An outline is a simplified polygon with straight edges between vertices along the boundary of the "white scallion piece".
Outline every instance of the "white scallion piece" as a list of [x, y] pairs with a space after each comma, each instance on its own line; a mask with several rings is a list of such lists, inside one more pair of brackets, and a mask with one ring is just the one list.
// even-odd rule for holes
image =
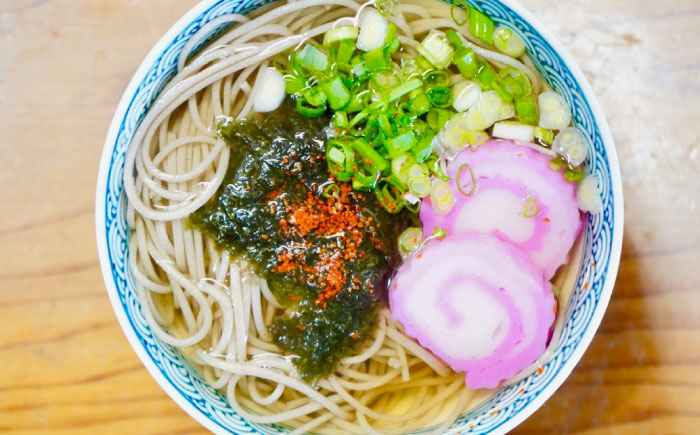
[[435, 211], [442, 214], [446, 214], [450, 212], [455, 205], [456, 199], [450, 188], [448, 183], [438, 178], [433, 178], [431, 185], [430, 197], [432, 205]]
[[492, 126], [496, 122], [514, 117], [515, 115], [515, 110], [512, 103], [505, 103], [495, 91], [482, 92], [476, 104], [471, 107], [468, 111], [462, 114], [457, 114], [453, 119], [457, 118], [461, 124], [462, 129], [466, 131], [480, 131]]
[[379, 48], [384, 45], [389, 26], [389, 21], [374, 8], [366, 8], [360, 19], [359, 30], [356, 47], [360, 50], [365, 51], [371, 51]]
[[431, 29], [430, 33], [429, 33], [418, 46], [418, 52], [426, 58], [432, 65], [438, 69], [445, 69], [450, 65], [453, 55], [453, 49], [442, 33]]
[[578, 166], [585, 161], [588, 156], [588, 149], [587, 142], [583, 134], [577, 129], [573, 127], [567, 127], [559, 132], [554, 139], [552, 146], [552, 150], [553, 150], [565, 158], [570, 165], [574, 166]]
[[543, 92], [538, 96], [538, 100], [540, 113], [539, 122], [539, 126], [546, 129], [557, 130], [561, 130], [567, 127], [571, 122], [571, 114], [570, 107], [562, 96], [555, 92]]
[[512, 57], [517, 58], [523, 55], [525, 51], [525, 45], [522, 39], [518, 36], [510, 29], [502, 25], [498, 25], [494, 30], [493, 38], [495, 47], [500, 51], [505, 54]]
[[261, 71], [258, 76], [256, 86], [256, 93], [253, 108], [255, 112], [268, 112], [273, 111], [280, 107], [285, 97], [285, 83], [283, 75], [275, 67], [268, 67]]
[[522, 142], [531, 142], [534, 140], [535, 130], [535, 126], [509, 121], [505, 121], [503, 122], [498, 122], [494, 125], [492, 135], [499, 138], [505, 139], [509, 139]]
[[452, 89], [454, 97], [453, 100], [453, 108], [458, 112], [464, 112], [473, 106], [477, 103], [482, 92], [480, 86], [474, 82], [470, 81], [463, 81], [454, 85]]
[[328, 46], [333, 43], [339, 41], [350, 39], [356, 39], [358, 35], [358, 31], [357, 27], [348, 25], [342, 25], [331, 29], [324, 34], [323, 45]]
[[592, 174], [584, 177], [577, 187], [577, 202], [580, 210], [596, 214], [602, 212], [603, 207], [596, 177]]

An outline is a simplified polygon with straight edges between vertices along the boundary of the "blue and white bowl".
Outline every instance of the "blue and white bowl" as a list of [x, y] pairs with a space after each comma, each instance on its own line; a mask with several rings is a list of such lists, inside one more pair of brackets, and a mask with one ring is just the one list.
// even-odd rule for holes
[[[589, 140], [591, 158], [588, 170], [597, 176], [602, 194], [603, 213], [587, 217], [583, 247], [583, 253], [571, 299], [566, 311], [562, 337], [553, 357], [541, 370], [516, 384], [502, 389], [487, 401], [460, 417], [447, 433], [504, 433], [514, 428], [542, 405], [566, 379], [591, 341], [606, 309], [613, 287], [619, 264], [623, 231], [623, 204], [620, 172], [614, 144], [602, 111], [587, 80], [572, 58], [557, 40], [525, 9], [513, 0], [467, 0], [473, 5], [485, 12], [499, 23], [505, 23], [523, 38], [537, 68], [553, 88], [564, 96], [572, 108], [575, 123]], [[178, 351], [155, 337], [146, 322], [127, 267], [129, 230], [126, 221], [122, 178], [127, 147], [140, 122], [164, 85], [174, 74], [179, 54], [188, 41], [202, 26], [226, 13], [245, 13], [266, 4], [272, 0], [204, 0], [177, 22], [153, 48], [135, 74], [124, 94], [109, 129], [100, 164], [96, 196], [96, 228], [99, 256], [107, 290], [120, 325], [135, 351], [153, 377], [178, 405], [209, 430], [218, 433], [283, 433], [282, 428], [249, 423], [235, 413], [222, 395], [208, 385]]]

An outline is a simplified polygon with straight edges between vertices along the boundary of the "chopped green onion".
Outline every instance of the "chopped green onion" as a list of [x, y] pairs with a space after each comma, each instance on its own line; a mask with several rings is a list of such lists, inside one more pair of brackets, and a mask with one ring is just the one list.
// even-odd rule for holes
[[554, 139], [554, 131], [546, 129], [538, 126], [535, 130], [535, 138], [542, 144], [547, 145], [551, 145]]
[[350, 122], [349, 126], [352, 128], [361, 123], [365, 121], [369, 114], [369, 110], [368, 108], [364, 108], [353, 117], [350, 121]]
[[464, 138], [470, 145], [475, 147], [480, 146], [484, 144], [488, 141], [489, 135], [483, 131], [469, 131], [465, 133]]
[[299, 77], [292, 75], [287, 75], [283, 78], [285, 78], [285, 92], [290, 95], [300, 93], [305, 87], [304, 80]]
[[505, 103], [509, 103], [513, 101], [513, 96], [505, 89], [501, 83], [497, 80], [492, 83], [492, 88]]
[[352, 147], [343, 141], [337, 139], [329, 141], [326, 151], [326, 155], [329, 171], [340, 181], [350, 181], [356, 168], [355, 161], [355, 154]]
[[427, 178], [429, 175], [429, 170], [427, 165], [419, 163], [412, 163], [406, 172], [406, 175], [409, 179], [414, 178]]
[[329, 184], [323, 188], [322, 195], [326, 198], [339, 198], [340, 194], [340, 189], [338, 185], [334, 183]]
[[[419, 200], [419, 198], [415, 198], [413, 194], [411, 192], [407, 192], [404, 196], [404, 207], [408, 210], [413, 213], [418, 213], [420, 209], [421, 203]], [[415, 202], [411, 201], [415, 199]]]
[[398, 183], [391, 178], [393, 177], [385, 177], [378, 180], [374, 189], [377, 198], [382, 206], [390, 213], [398, 213], [404, 207], [405, 203], [402, 199], [405, 189]]
[[362, 135], [367, 143], [375, 144], [379, 144], [383, 143], [384, 138], [380, 128], [377, 119], [373, 116], [369, 116], [365, 126], [364, 131], [358, 133]]
[[528, 77], [521, 71], [512, 67], [508, 67], [499, 72], [499, 81], [505, 90], [515, 99], [530, 95], [532, 91], [532, 86]]
[[453, 29], [448, 29], [445, 33], [446, 37], [450, 43], [452, 45], [454, 50], [457, 51], [465, 47], [463, 42], [461, 38], [457, 32]]
[[278, 53], [273, 59], [273, 66], [279, 71], [284, 74], [290, 73], [290, 56], [289, 52], [282, 51]]
[[417, 116], [419, 116], [427, 112], [431, 109], [431, 105], [430, 101], [427, 96], [423, 92], [414, 97], [409, 101], [409, 106], [413, 113]]
[[458, 50], [454, 57], [454, 63], [457, 67], [463, 77], [468, 78], [472, 78], [477, 74], [479, 67], [478, 61], [475, 51], [470, 47], [465, 47]]
[[389, 116], [384, 113], [377, 117], [377, 122], [381, 131], [385, 136], [390, 137], [395, 137], [398, 133], [398, 129], [395, 123], [393, 115]]
[[422, 71], [415, 59], [411, 58], [402, 58], [400, 65], [403, 77], [408, 79], [415, 75], [420, 74]]
[[355, 43], [351, 40], [345, 39], [340, 42], [337, 53], [336, 57], [337, 63], [349, 64], [351, 60], [355, 50]]
[[375, 187], [376, 183], [380, 176], [380, 171], [376, 170], [376, 168], [371, 168], [367, 165], [362, 165], [358, 167], [353, 175], [353, 188], [359, 190], [371, 190]]
[[375, 50], [369, 51], [363, 54], [364, 66], [369, 72], [377, 72], [386, 70], [390, 68], [391, 64], [390, 58], [385, 54], [383, 47]]
[[504, 26], [500, 25], [494, 29], [493, 38], [493, 44], [498, 50], [507, 55], [512, 57], [517, 58], [523, 55], [525, 51], [525, 45], [522, 39], [512, 32], [514, 31]]
[[493, 44], [493, 40], [494, 24], [493, 20], [486, 15], [475, 8], [471, 7], [468, 14], [469, 20], [469, 31], [475, 36], [489, 44]]
[[382, 172], [389, 168], [389, 162], [383, 157], [363, 139], [357, 138], [351, 142], [351, 146], [361, 157], [363, 162]]
[[365, 66], [361, 56], [355, 56], [351, 61], [352, 69], [352, 73], [354, 77], [358, 80], [364, 80], [368, 74], [368, 72]]
[[385, 71], [376, 73], [370, 75], [370, 80], [379, 90], [385, 89], [389, 89], [393, 87], [399, 85], [400, 81], [399, 77], [395, 75], [392, 71]]
[[346, 112], [342, 111], [336, 111], [333, 116], [333, 123], [335, 127], [343, 129], [347, 128], [349, 125], [347, 116]]
[[[343, 25], [341, 26], [333, 27], [324, 34], [323, 45], [327, 47], [337, 41], [352, 40], [356, 39], [358, 35], [358, 31], [357, 27], [348, 25]], [[354, 43], [353, 46], [354, 49]]]
[[431, 156], [433, 149], [433, 140], [435, 136], [435, 132], [427, 135], [422, 138], [416, 146], [412, 149], [412, 153], [416, 159], [420, 163], [424, 162]]
[[[467, 11], [469, 9], [468, 5], [465, 0], [453, 0], [451, 7], [451, 16], [453, 20], [458, 26], [462, 26], [466, 23], [468, 18]], [[458, 19], [455, 13], [457, 8], [461, 11], [457, 14], [460, 16], [463, 16], [463, 19]]]
[[584, 162], [588, 156], [587, 140], [579, 130], [574, 127], [567, 127], [559, 132], [555, 137], [552, 146], [552, 150], [553, 150], [565, 158], [568, 163], [573, 166], [578, 166]]
[[555, 92], [543, 92], [538, 96], [538, 100], [540, 109], [540, 114], [539, 125], [544, 128], [555, 130], [560, 130], [566, 128], [571, 122], [571, 111], [569, 106], [565, 99], [559, 94]]
[[424, 76], [424, 80], [427, 86], [432, 87], [448, 87], [451, 85], [449, 73], [445, 71], [437, 71], [433, 70], [428, 72]]
[[526, 202], [521, 214], [525, 217], [531, 218], [537, 216], [540, 210], [538, 205], [536, 201], [534, 199], [530, 198], [526, 201]]
[[418, 52], [426, 58], [435, 68], [444, 69], [450, 65], [454, 51], [448, 42], [439, 33], [432, 29], [429, 33], [418, 46]]
[[352, 99], [348, 105], [345, 109], [345, 111], [351, 113], [358, 112], [364, 109], [369, 102], [372, 93], [368, 90], [364, 90], [353, 95]]
[[450, 181], [450, 177], [446, 173], [446, 164], [444, 159], [438, 158], [436, 156], [432, 156], [426, 163], [433, 174], [438, 177], [445, 182]]
[[563, 168], [566, 164], [561, 158], [552, 158], [549, 163], [549, 168], [554, 171], [557, 172]]
[[408, 180], [408, 176], [406, 168], [408, 163], [413, 160], [411, 156], [407, 154], [402, 154], [392, 159], [391, 164], [391, 170], [392, 176], [399, 180], [404, 184], [406, 184]]
[[296, 107], [299, 112], [303, 115], [309, 117], [316, 117], [321, 116], [325, 112], [326, 108], [325, 102], [321, 105], [313, 105], [308, 102], [303, 96], [296, 101]]
[[400, 46], [400, 42], [397, 36], [398, 29], [396, 25], [392, 21], [389, 25], [387, 33], [385, 40], [385, 49], [388, 54], [392, 54], [396, 52]]
[[497, 79], [497, 75], [493, 68], [487, 63], [482, 61], [478, 61], [478, 69], [474, 79], [481, 85], [484, 90], [491, 90], [493, 86]]
[[422, 138], [425, 136], [429, 129], [428, 123], [418, 118], [414, 119], [408, 118], [407, 125], [409, 125], [418, 138]]
[[446, 214], [450, 212], [456, 203], [456, 199], [451, 190], [448, 183], [440, 179], [432, 179], [430, 197], [431, 203], [434, 209], [439, 213]]
[[440, 240], [444, 239], [447, 235], [448, 234], [447, 230], [441, 228], [437, 228], [437, 226], [433, 231], [432, 237], [434, 237], [439, 240]]
[[383, 15], [388, 17], [388, 16], [392, 14], [394, 9], [395, 4], [394, 0], [378, 0], [375, 4], [376, 9]]
[[427, 119], [428, 124], [431, 129], [435, 131], [438, 131], [449, 121], [453, 114], [454, 113], [449, 110], [441, 108], [433, 108], [428, 112]]
[[320, 86], [313, 86], [303, 90], [302, 95], [307, 101], [310, 105], [317, 106], [325, 105], [327, 98], [325, 93]]
[[389, 139], [384, 142], [384, 146], [386, 150], [389, 157], [393, 158], [398, 156], [408, 151], [416, 145], [417, 141], [413, 133], [412, 132], [408, 132], [399, 135], [399, 136]]
[[525, 124], [536, 125], [538, 120], [537, 113], [537, 108], [535, 104], [534, 97], [531, 95], [529, 95], [515, 100], [515, 108], [517, 116], [520, 121]]
[[427, 177], [413, 177], [408, 180], [408, 185], [410, 192], [414, 194], [417, 198], [423, 198], [427, 197], [430, 193], [430, 189], [431, 185], [430, 178], [426, 176]]
[[296, 55], [296, 59], [304, 68], [321, 71], [325, 71], [328, 66], [328, 59], [327, 55], [312, 45], [307, 43], [300, 52]]
[[576, 182], [581, 180], [584, 178], [584, 174], [582, 172], [573, 170], [566, 170], [564, 176], [567, 181], [569, 181]]
[[398, 99], [412, 91], [422, 86], [422, 81], [419, 79], [412, 79], [401, 84], [393, 88], [392, 89], [389, 95], [389, 101], [393, 101]]
[[450, 88], [441, 87], [435, 86], [437, 87], [429, 88], [425, 93], [432, 105], [438, 108], [444, 109], [451, 105], [453, 100], [452, 96], [452, 92]]
[[336, 77], [322, 84], [323, 90], [327, 98], [327, 101], [330, 107], [335, 111], [340, 110], [350, 102], [351, 98], [350, 92], [339, 77]]
[[419, 249], [422, 244], [423, 240], [422, 233], [422, 229], [417, 227], [410, 227], [403, 232], [400, 236], [398, 240], [399, 246], [402, 252], [406, 254], [410, 254], [414, 252]]
[[[472, 195], [476, 189], [476, 184], [473, 172], [470, 166], [467, 163], [460, 165], [459, 169], [458, 169], [455, 181], [459, 192], [466, 196]], [[467, 171], [468, 179], [462, 181], [464, 172]]]

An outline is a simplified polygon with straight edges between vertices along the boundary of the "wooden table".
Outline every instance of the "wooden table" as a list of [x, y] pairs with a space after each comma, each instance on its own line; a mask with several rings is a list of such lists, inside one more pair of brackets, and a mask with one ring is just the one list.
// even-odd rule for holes
[[[151, 46], [196, 0], [1, 0], [0, 9], [0, 326], [0, 431], [28, 433], [49, 429], [59, 433], [202, 433], [200, 426], [173, 403], [149, 376], [123, 337], [105, 293], [96, 255], [93, 214], [97, 166], [108, 124], [127, 82]], [[650, 0], [523, 0], [576, 56], [604, 106], [618, 147], [625, 192], [626, 221], [622, 264], [612, 301], [596, 338], [573, 374], [544, 407], [518, 429], [517, 433], [700, 433], [700, 113], [698, 107], [700, 96], [699, 0], [654, 1]]]

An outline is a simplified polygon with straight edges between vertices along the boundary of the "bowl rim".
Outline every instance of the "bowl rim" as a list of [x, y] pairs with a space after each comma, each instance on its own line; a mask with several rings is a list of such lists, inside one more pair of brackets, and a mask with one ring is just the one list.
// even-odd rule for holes
[[[624, 228], [624, 207], [620, 168], [615, 145], [603, 110], [598, 101], [590, 84], [574, 58], [552, 33], [527, 9], [516, 0], [497, 0], [530, 24], [560, 57], [578, 83], [595, 119], [607, 157], [610, 172], [614, 214], [610, 257], [607, 272], [595, 311], [586, 330], [569, 358], [561, 367], [554, 377], [532, 401], [495, 430], [499, 433], [505, 433], [515, 428], [544, 404], [564, 382], [576, 366], [593, 339], [608, 305], [616, 280], [620, 261]], [[121, 305], [116, 286], [112, 278], [112, 265], [109, 258], [105, 220], [105, 193], [108, 181], [111, 158], [120, 126], [128, 111], [132, 98], [145, 77], [148, 70], [174, 38], [191, 22], [221, 0], [201, 0], [174, 23], [149, 51], [133, 75], [123, 93], [109, 127], [99, 164], [95, 196], [95, 218], [96, 240], [101, 272], [112, 307], [121, 329], [135, 353], [156, 382], [178, 406], [207, 429], [215, 433], [223, 433], [225, 429], [196, 408], [179, 393], [158, 368], [146, 352]]]

